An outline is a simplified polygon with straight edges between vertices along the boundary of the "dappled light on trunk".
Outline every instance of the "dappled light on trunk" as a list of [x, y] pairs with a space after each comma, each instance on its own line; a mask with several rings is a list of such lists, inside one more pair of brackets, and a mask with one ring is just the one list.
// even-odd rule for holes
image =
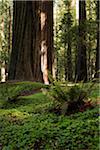
[[49, 84], [48, 77], [47, 64], [47, 50], [46, 41], [42, 41], [41, 44], [41, 69], [43, 73], [43, 79], [45, 84]]
[[52, 74], [53, 58], [53, 3], [52, 1], [48, 1], [42, 0], [41, 3], [41, 68], [43, 75], [43, 79], [45, 84], [49, 84], [49, 79], [48, 75], [50, 71], [50, 74]]
[[6, 72], [5, 67], [5, 63], [4, 61], [1, 65], [1, 82], [5, 82], [6, 80]]
[[48, 77], [47, 62], [47, 33], [46, 32], [47, 28], [46, 27], [47, 17], [46, 13], [42, 12], [41, 13], [41, 68], [43, 75], [43, 79], [45, 84], [49, 84]]

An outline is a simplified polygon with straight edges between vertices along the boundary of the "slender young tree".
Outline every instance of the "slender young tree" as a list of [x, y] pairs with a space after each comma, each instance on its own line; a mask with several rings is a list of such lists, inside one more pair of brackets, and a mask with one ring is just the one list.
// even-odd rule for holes
[[79, 0], [79, 40], [78, 45], [77, 60], [77, 70], [76, 75], [77, 81], [81, 81], [82, 80], [87, 81], [87, 67], [86, 60], [87, 62], [86, 53], [86, 23], [85, 25], [86, 21], [86, 4], [85, 0]]

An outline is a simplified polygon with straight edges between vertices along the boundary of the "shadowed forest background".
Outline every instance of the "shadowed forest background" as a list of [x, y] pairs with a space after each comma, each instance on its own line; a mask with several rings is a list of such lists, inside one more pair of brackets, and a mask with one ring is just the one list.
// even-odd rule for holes
[[0, 0], [0, 150], [100, 150], [99, 141], [99, 128], [100, 84], [99, 86], [100, 78], [100, 58], [99, 60], [100, 52], [100, 0], [47, 0], [19, 1]]

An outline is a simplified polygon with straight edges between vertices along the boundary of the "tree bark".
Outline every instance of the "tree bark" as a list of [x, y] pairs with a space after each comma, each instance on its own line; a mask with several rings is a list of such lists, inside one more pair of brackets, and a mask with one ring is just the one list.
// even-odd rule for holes
[[66, 10], [68, 13], [67, 14], [66, 23], [65, 30], [65, 34], [67, 31], [67, 35], [65, 37], [65, 80], [72, 81], [72, 73], [73, 75], [72, 70], [72, 57], [71, 48], [72, 50], [71, 43], [71, 11], [70, 13], [71, 9], [71, 3], [70, 0], [66, 6]]
[[43, 74], [43, 77], [44, 83], [48, 84], [49, 82], [48, 75], [50, 71], [50, 74], [52, 74], [52, 70], [53, 58], [53, 1], [46, 0], [42, 0], [41, 3], [41, 66]]
[[49, 70], [51, 74], [52, 73], [53, 53], [53, 1], [45, 1], [39, 0], [41, 1], [14, 1], [13, 22], [13, 40], [11, 57], [9, 69], [8, 79], [11, 80], [26, 80], [43, 81], [43, 78], [45, 83], [48, 83], [48, 72]]
[[79, 1], [79, 40], [78, 47], [77, 62], [77, 73], [76, 75], [77, 81], [83, 81], [81, 80], [86, 81], [87, 81], [87, 65], [86, 60], [87, 62], [86, 53], [86, 23], [85, 25], [86, 19], [86, 7], [85, 0], [84, 1], [80, 0]]
[[[92, 48], [92, 41], [91, 34], [93, 34], [89, 32], [89, 41], [88, 52], [87, 57], [88, 55], [88, 63], [87, 68], [87, 72], [88, 76], [87, 74], [88, 78], [88, 80], [89, 82], [92, 78], [91, 69], [92, 71], [91, 60], [91, 54], [92, 50], [91, 52]], [[90, 0], [89, 3], [89, 18], [90, 28], [93, 28], [91, 27], [92, 15], [92, 0]]]
[[68, 43], [67, 56], [67, 61], [68, 75], [68, 81], [72, 81], [72, 73], [73, 75], [72, 70], [72, 57], [71, 48], [72, 50], [71, 45], [71, 35], [70, 31], [71, 27], [71, 22], [70, 9], [71, 5], [70, 7], [71, 4], [69, 2], [68, 7], [68, 14], [69, 12], [68, 21]]
[[40, 57], [39, 50], [40, 52], [39, 39], [39, 18], [38, 9], [39, 5], [37, 1], [14, 1], [13, 14], [13, 37], [11, 58], [10, 62], [8, 78], [10, 80], [28, 80], [41, 81], [42, 79], [41, 75], [40, 62]]
[[95, 77], [100, 79], [100, 58], [99, 60], [100, 54], [100, 1], [98, 0], [97, 3], [97, 42], [96, 55], [96, 59], [95, 70], [96, 72]]
[[11, 9], [9, 5], [9, 20], [8, 24], [9, 22], [8, 27], [8, 56], [10, 54], [11, 46]]
[[33, 10], [35, 10], [34, 15], [33, 13], [34, 17], [34, 27], [36, 28], [32, 28], [32, 33], [36, 33], [35, 34], [33, 38], [33, 55], [32, 53], [33, 59], [33, 63], [32, 61], [33, 67], [32, 65], [33, 71], [33, 75], [35, 80], [38, 81], [42, 81], [43, 83], [43, 75], [41, 69], [41, 18], [40, 14], [41, 8], [41, 2], [39, 1], [34, 1], [32, 2], [33, 6]]

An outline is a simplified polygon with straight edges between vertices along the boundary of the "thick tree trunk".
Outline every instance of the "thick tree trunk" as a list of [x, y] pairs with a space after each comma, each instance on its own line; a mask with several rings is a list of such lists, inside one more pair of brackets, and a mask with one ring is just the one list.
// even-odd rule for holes
[[32, 6], [31, 2], [17, 2], [16, 0], [16, 3], [22, 3], [21, 7], [21, 11], [20, 15], [18, 12], [17, 16], [20, 18], [20, 22], [18, 26], [19, 26], [19, 33], [20, 31], [18, 39], [19, 41], [18, 45], [19, 45], [18, 49], [19, 49], [17, 62], [16, 67], [16, 69], [15, 78], [21, 80], [19, 79], [26, 80], [30, 80], [28, 79], [32, 80], [33, 79], [32, 68], [32, 61], [31, 54], [33, 49], [32, 48], [32, 42], [33, 36], [31, 32], [34, 27], [33, 20], [34, 19], [32, 15]]
[[43, 74], [43, 77], [44, 83], [48, 84], [49, 82], [48, 75], [49, 71], [51, 75], [52, 74], [52, 70], [53, 58], [53, 1], [46, 0], [42, 0], [41, 3], [41, 66]]
[[40, 11], [41, 7], [41, 2], [39, 1], [34, 1], [32, 2], [33, 6], [33, 10], [35, 10], [34, 15], [33, 13], [34, 17], [34, 27], [36, 28], [32, 28], [32, 33], [36, 33], [35, 34], [33, 38], [33, 55], [32, 53], [33, 59], [33, 63], [31, 64], [33, 64], [32, 68], [33, 74], [35, 81], [43, 81], [43, 77], [41, 69], [41, 18], [40, 13], [41, 9]]
[[37, 1], [14, 1], [13, 4], [14, 2], [13, 23], [13, 35], [12, 50], [10, 63], [9, 70], [9, 74], [8, 79], [11, 80], [31, 80], [40, 81], [42, 80], [40, 66], [40, 57], [39, 53], [40, 49], [39, 42], [39, 18], [38, 9], [39, 5]]
[[[51, 74], [52, 73], [53, 45], [53, 1], [44, 1], [40, 0], [42, 1], [14, 1], [13, 21], [13, 36], [12, 49], [11, 58], [10, 62], [8, 79], [11, 80], [26, 80], [43, 81], [43, 78], [45, 83], [48, 83], [48, 72], [49, 70]], [[41, 69], [42, 66], [42, 71]], [[43, 72], [43, 77], [42, 75]]]
[[97, 42], [96, 55], [96, 65], [95, 63], [96, 70], [95, 68], [96, 72], [95, 77], [100, 79], [100, 57], [99, 59], [100, 55], [100, 1], [98, 0], [97, 3], [97, 25], [98, 23], [97, 32]]
[[87, 68], [86, 59], [87, 61], [86, 54], [86, 23], [85, 25], [86, 19], [86, 7], [85, 0], [84, 1], [80, 0], [79, 1], [79, 40], [78, 47], [77, 62], [77, 81], [79, 81], [84, 80], [82, 81], [87, 81]]

